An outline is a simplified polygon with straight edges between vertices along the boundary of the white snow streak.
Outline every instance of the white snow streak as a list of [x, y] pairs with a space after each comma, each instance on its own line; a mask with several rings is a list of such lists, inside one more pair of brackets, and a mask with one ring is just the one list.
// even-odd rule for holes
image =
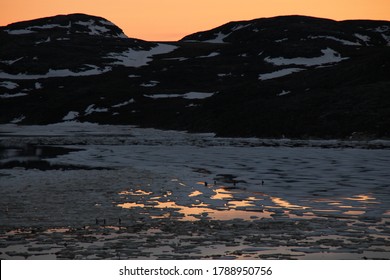
[[28, 29], [21, 29], [19, 30], [4, 30], [10, 35], [23, 35], [27, 34], [36, 33], [35, 31], [32, 31]]
[[347, 40], [342, 39], [331, 36], [309, 36], [309, 39], [326, 39], [336, 41], [342, 43], [343, 45], [354, 46], [361, 46], [361, 44], [356, 42], [352, 42]]
[[121, 53], [109, 53], [107, 58], [111, 58], [117, 60], [111, 64], [115, 65], [119, 65], [129, 67], [139, 67], [147, 65], [152, 60], [152, 56], [156, 55], [161, 54], [169, 53], [178, 48], [172, 45], [159, 43], [158, 45], [150, 50], [146, 51], [132, 50], [134, 49], [130, 48], [128, 50]]
[[143, 83], [139, 86], [146, 87], [154, 87], [156, 86], [161, 82], [157, 81], [150, 81], [147, 83]]
[[217, 33], [215, 38], [213, 39], [207, 40], [203, 42], [214, 43], [225, 43], [224, 40], [224, 39], [230, 35], [230, 33], [228, 34], [223, 34], [222, 32], [218, 32], [220, 33]]
[[26, 117], [23, 115], [19, 116], [21, 117], [16, 118], [9, 122], [12, 124], [16, 124], [22, 122]]
[[0, 87], [3, 87], [9, 89], [14, 89], [18, 87], [19, 85], [16, 83], [9, 81], [5, 81], [0, 83]]
[[277, 95], [279, 96], [283, 96], [288, 94], [292, 92], [290, 91], [283, 90], [282, 92]]
[[111, 106], [113, 108], [118, 108], [126, 106], [132, 103], [135, 103], [135, 101], [133, 98], [129, 100], [122, 103], [121, 103]]
[[0, 95], [0, 99], [4, 99], [13, 98], [25, 96], [27, 95], [27, 93], [23, 93], [9, 94], [8, 93]]
[[74, 111], [70, 111], [66, 116], [64, 116], [62, 120], [65, 121], [70, 121], [76, 119], [79, 115], [79, 113]]
[[303, 57], [291, 58], [285, 58], [281, 57], [273, 58], [267, 57], [266, 56], [265, 61], [274, 65], [280, 66], [285, 65], [295, 65], [312, 66], [316, 66], [333, 63], [337, 63], [342, 61], [348, 59], [347, 57], [343, 58], [342, 58], [340, 54], [333, 50], [329, 48], [326, 49], [320, 51], [324, 54], [322, 56], [318, 57], [307, 58]]
[[213, 52], [208, 55], [204, 56], [199, 56], [195, 58], [207, 58], [214, 57], [219, 55], [221, 54], [217, 52]]
[[154, 99], [171, 98], [175, 98], [194, 99], [205, 99], [210, 97], [214, 95], [214, 93], [196, 92], [188, 92], [190, 93], [182, 94], [162, 94], [146, 95], [143, 96]]
[[85, 115], [89, 115], [93, 113], [97, 113], [108, 112], [108, 109], [106, 108], [95, 108], [95, 104], [91, 104], [93, 105], [88, 106], [85, 111]]
[[364, 41], [366, 43], [370, 42], [371, 38], [368, 36], [356, 33], [353, 35], [362, 41]]
[[56, 70], [50, 69], [49, 70], [46, 74], [29, 74], [23, 73], [15, 74], [11, 74], [3, 72], [0, 72], [0, 78], [4, 79], [17, 80], [30, 80], [41, 79], [61, 77], [67, 77], [88, 76], [99, 75], [105, 73], [109, 71], [111, 71], [112, 67], [98, 68], [97, 66], [91, 65], [86, 65], [91, 68], [93, 69], [90, 69], [78, 72], [74, 72], [68, 69], [60, 69]]
[[285, 68], [287, 69], [283, 69], [279, 70], [269, 73], [260, 74], [258, 78], [260, 80], [267, 80], [281, 77], [289, 75], [293, 73], [298, 72], [305, 70], [306, 69], [298, 68]]
[[25, 57], [21, 57], [13, 60], [8, 60], [0, 61], [0, 63], [5, 63], [3, 64], [11, 65], [24, 58]]

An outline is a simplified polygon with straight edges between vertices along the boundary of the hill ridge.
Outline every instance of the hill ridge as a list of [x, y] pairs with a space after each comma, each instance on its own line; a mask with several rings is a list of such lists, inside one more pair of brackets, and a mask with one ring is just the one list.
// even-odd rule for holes
[[20, 22], [0, 28], [0, 70], [0, 123], [39, 124], [73, 121], [84, 121], [114, 124], [129, 124], [152, 127], [216, 133], [221, 136], [296, 137], [344, 138], [353, 135], [365, 135], [369, 137], [388, 137], [390, 120], [390, 22], [360, 20], [339, 21], [296, 15], [231, 22], [209, 30], [191, 34], [175, 42], [150, 42], [125, 36], [120, 28], [103, 18], [81, 14], [71, 14]]

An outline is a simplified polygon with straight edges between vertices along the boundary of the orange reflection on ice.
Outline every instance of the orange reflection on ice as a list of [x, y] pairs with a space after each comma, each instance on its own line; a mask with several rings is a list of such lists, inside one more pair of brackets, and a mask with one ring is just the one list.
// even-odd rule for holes
[[347, 200], [358, 201], [372, 203], [378, 203], [373, 201], [377, 199], [370, 194], [362, 194], [358, 195], [355, 195], [351, 197], [345, 198]]
[[362, 215], [366, 213], [366, 211], [356, 210], [348, 210], [350, 211], [343, 212], [343, 214], [357, 216]]
[[154, 192], [148, 192], [138, 189], [140, 190], [130, 191], [123, 191], [119, 192], [119, 195], [136, 195], [134, 196], [149, 195], [153, 193]]
[[303, 209], [307, 209], [310, 207], [301, 206], [292, 204], [285, 200], [281, 198], [275, 197], [270, 197], [272, 201], [273, 202], [278, 205], [284, 208], [291, 209], [300, 209], [305, 210]]
[[245, 200], [237, 201], [239, 200], [235, 201], [237, 200], [233, 201], [230, 201], [228, 202], [228, 206], [233, 208], [240, 207], [246, 207], [253, 206], [253, 203], [251, 201]]
[[143, 204], [138, 203], [134, 202], [127, 202], [125, 203], [116, 205], [119, 207], [127, 209], [131, 209], [137, 207], [145, 207], [145, 205]]
[[[258, 211], [247, 211], [235, 209], [238, 206], [251, 206], [247, 201], [242, 202], [236, 201], [232, 203], [234, 207], [229, 209], [220, 210], [209, 208], [209, 205], [202, 202], [198, 204], [193, 204], [190, 206], [185, 206], [179, 205], [172, 201], [168, 201], [164, 202], [156, 201], [156, 204], [151, 205], [133, 202], [130, 202], [116, 205], [119, 207], [129, 209], [133, 209], [139, 207], [147, 209], [158, 209], [162, 210], [161, 214], [152, 213], [150, 217], [153, 218], [174, 218], [186, 221], [194, 221], [202, 218], [206, 218], [220, 220], [227, 220], [238, 219], [251, 220], [259, 218], [270, 218], [270, 213], [266, 212], [267, 213], [262, 212], [262, 209]], [[180, 215], [173, 215], [174, 212]]]
[[203, 193], [197, 190], [194, 191], [190, 194], [187, 196], [192, 197], [198, 196], [202, 194], [203, 194]]
[[218, 188], [220, 189], [213, 190], [216, 194], [211, 197], [211, 199], [219, 199], [221, 200], [233, 198], [233, 195], [229, 192], [222, 188]]

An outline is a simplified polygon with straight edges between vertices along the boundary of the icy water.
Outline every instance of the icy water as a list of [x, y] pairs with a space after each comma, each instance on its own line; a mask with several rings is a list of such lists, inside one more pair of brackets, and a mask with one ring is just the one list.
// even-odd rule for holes
[[0, 191], [0, 259], [50, 259], [54, 258], [77, 259], [175, 259], [184, 258], [265, 259], [390, 259], [390, 144], [386, 141], [365, 142], [273, 140], [216, 138], [211, 135], [141, 129], [123, 126], [103, 126], [70, 123], [59, 125], [32, 127], [1, 126]]

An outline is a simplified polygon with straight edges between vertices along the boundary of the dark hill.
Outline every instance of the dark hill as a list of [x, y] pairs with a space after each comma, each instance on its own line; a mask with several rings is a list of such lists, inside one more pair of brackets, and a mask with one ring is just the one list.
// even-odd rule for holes
[[116, 124], [130, 124], [160, 128], [213, 132], [219, 135], [270, 137], [305, 137], [340, 138], [358, 134], [368, 137], [388, 137], [390, 124], [390, 21], [335, 21], [310, 17], [292, 16], [258, 19], [250, 21], [232, 22], [211, 30], [190, 35], [177, 42], [167, 43], [147, 42], [126, 37], [120, 28], [102, 18], [79, 14], [73, 14], [17, 23], [0, 28], [0, 123], [43, 124], [74, 120]]

